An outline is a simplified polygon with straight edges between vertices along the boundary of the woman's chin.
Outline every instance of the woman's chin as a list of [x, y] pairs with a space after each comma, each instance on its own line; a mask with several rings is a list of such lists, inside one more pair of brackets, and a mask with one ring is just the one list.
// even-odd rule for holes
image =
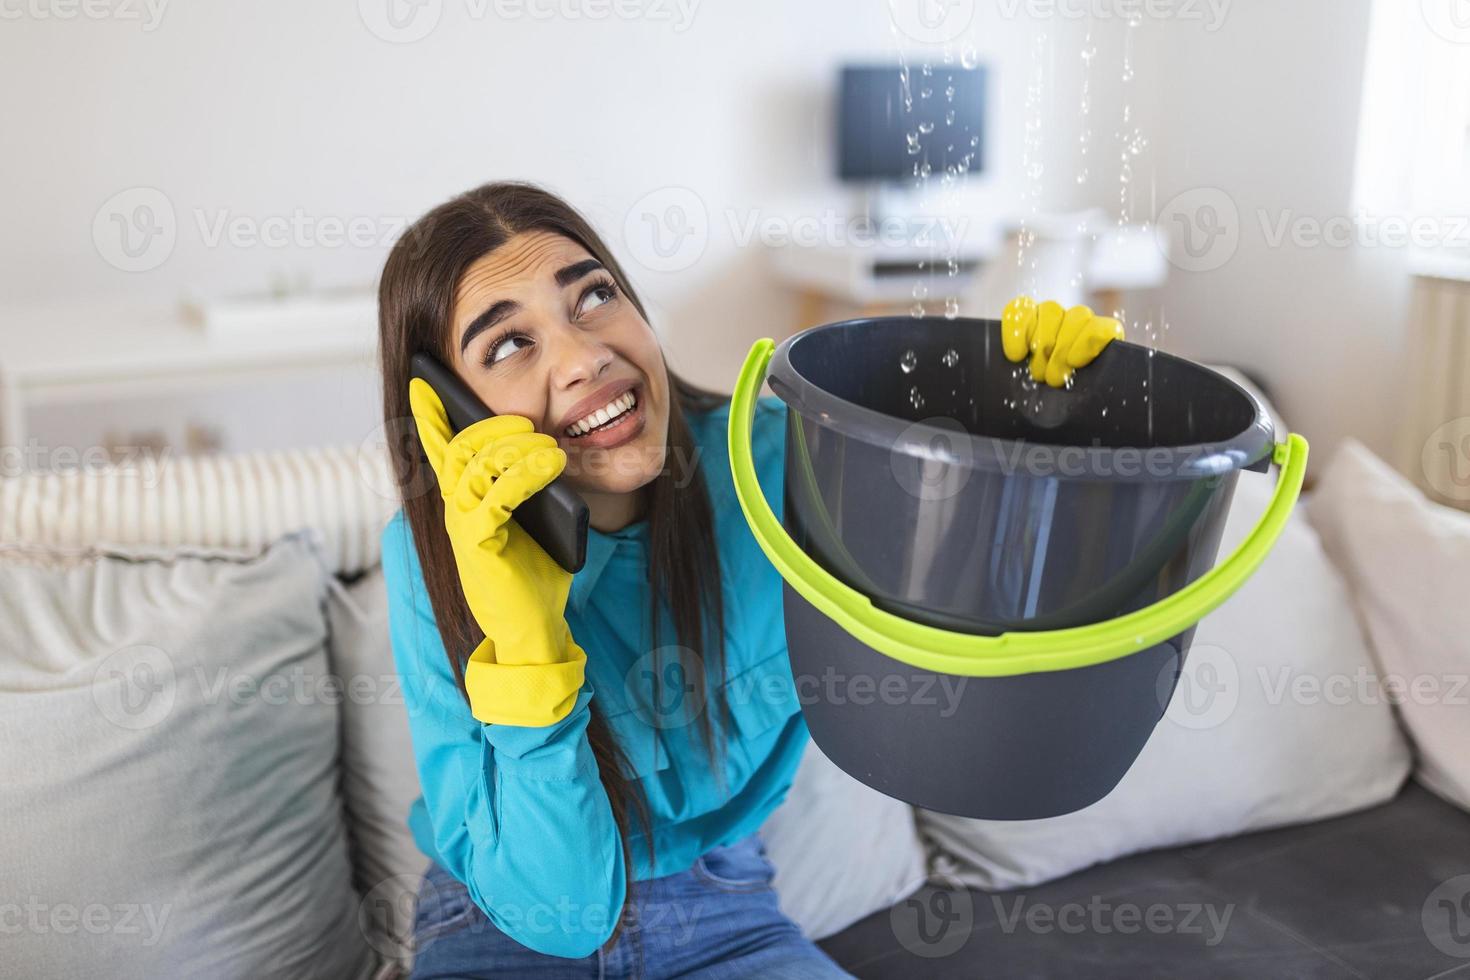
[[566, 473], [569, 484], [582, 493], [615, 494], [633, 493], [653, 482], [663, 470], [667, 451], [666, 446], [659, 445], [643, 447], [636, 441], [610, 450], [589, 449], [569, 459]]

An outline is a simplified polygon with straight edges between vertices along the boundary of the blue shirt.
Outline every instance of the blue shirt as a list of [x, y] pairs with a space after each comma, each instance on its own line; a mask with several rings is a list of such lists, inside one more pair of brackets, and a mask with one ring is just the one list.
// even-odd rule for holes
[[[399, 512], [385, 528], [382, 541], [392, 649], [407, 698], [414, 751], [423, 794], [410, 811], [409, 823], [419, 847], [463, 882], [472, 898], [498, 928], [531, 949], [568, 958], [591, 955], [610, 935], [625, 899], [625, 861], [632, 861], [635, 881], [685, 871], [707, 849], [731, 843], [755, 831], [786, 795], [808, 738], [786, 655], [781, 580], [755, 542], [734, 495], [727, 448], [728, 404], [688, 419], [711, 500], [721, 579], [725, 635], [723, 676], [706, 678], [708, 688], [721, 687], [727, 707], [711, 720], [724, 734], [720, 768], [713, 770], [700, 732], [699, 713], [718, 702], [688, 696], [673, 653], [677, 639], [667, 608], [662, 608], [661, 649], [654, 650], [648, 622], [647, 520], [610, 533], [589, 530], [586, 564], [573, 578], [565, 616], [575, 640], [587, 652], [586, 681], [570, 714], [552, 726], [534, 727], [483, 724], [474, 718], [454, 679], [434, 619], [406, 520]], [[653, 848], [632, 819], [629, 855], [624, 853], [585, 733], [593, 698], [628, 758], [630, 771], [648, 801]], [[778, 516], [783, 504], [786, 407], [775, 398], [758, 400], [752, 440], [758, 479]], [[656, 703], [651, 690], [655, 672], [663, 679], [663, 698]], [[676, 476], [694, 462], [668, 457]]]

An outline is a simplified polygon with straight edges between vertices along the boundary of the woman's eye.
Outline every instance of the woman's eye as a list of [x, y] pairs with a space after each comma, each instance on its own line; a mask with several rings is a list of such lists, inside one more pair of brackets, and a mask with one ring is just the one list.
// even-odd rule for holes
[[582, 305], [582, 312], [585, 313], [609, 302], [614, 298], [616, 291], [614, 287], [604, 285], [593, 288], [585, 296]]
[[486, 364], [493, 364], [515, 353], [520, 347], [521, 342], [527, 344], [531, 343], [530, 339], [522, 335], [511, 335], [493, 343], [488, 349], [486, 359]]

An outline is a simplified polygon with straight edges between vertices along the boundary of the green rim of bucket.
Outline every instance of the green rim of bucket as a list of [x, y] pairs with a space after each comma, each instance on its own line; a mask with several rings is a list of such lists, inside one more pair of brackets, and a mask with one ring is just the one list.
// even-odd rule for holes
[[1188, 630], [1237, 591], [1262, 562], [1283, 529], [1300, 493], [1308, 454], [1307, 440], [1294, 432], [1273, 448], [1273, 462], [1281, 468], [1273, 495], [1260, 520], [1230, 556], [1184, 588], [1147, 607], [1106, 622], [1055, 630], [1003, 633], [996, 637], [954, 632], [910, 621], [875, 607], [869, 598], [831, 575], [791, 539], [767, 502], [757, 479], [752, 452], [752, 428], [758, 393], [776, 345], [770, 338], [756, 341], [742, 368], [731, 402], [728, 442], [734, 486], [741, 508], [758, 544], [785, 581], [805, 599], [861, 643], [910, 666], [934, 672], [966, 676], [993, 677], [1082, 668], [1111, 661], [1148, 648]]

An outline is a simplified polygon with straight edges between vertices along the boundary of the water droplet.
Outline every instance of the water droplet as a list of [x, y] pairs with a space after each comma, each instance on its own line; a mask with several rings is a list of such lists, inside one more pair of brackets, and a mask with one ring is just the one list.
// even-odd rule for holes
[[951, 126], [954, 124], [956, 118], [956, 114], [955, 110], [951, 109], [945, 113], [945, 124]]
[[922, 302], [916, 302], [911, 306], [910, 313], [913, 318], [922, 318], [925, 314], [925, 309]]
[[912, 297], [917, 300], [922, 300], [926, 298], [928, 294], [928, 288], [926, 283], [921, 280], [913, 285], [912, 293]]
[[951, 297], [946, 299], [944, 315], [946, 319], [952, 320], [957, 318], [960, 312], [958, 298]]
[[919, 123], [918, 129], [919, 133], [926, 134], [933, 133], [934, 125], [932, 121], [924, 121]]
[[918, 361], [916, 352], [910, 348], [902, 354], [900, 361], [900, 367], [905, 374], [910, 373], [916, 369]]
[[975, 68], [978, 62], [978, 54], [973, 45], [967, 45], [962, 49], [961, 56], [961, 64], [966, 69], [971, 69]]
[[911, 387], [909, 399], [912, 406], [915, 410], [921, 409], [924, 404], [924, 400], [921, 395], [917, 386]]
[[910, 155], [917, 155], [921, 149], [919, 134], [918, 132], [911, 132], [907, 134], [907, 150]]
[[942, 358], [942, 363], [947, 367], [953, 368], [959, 362], [959, 355], [957, 351], [950, 347], [945, 353]]

